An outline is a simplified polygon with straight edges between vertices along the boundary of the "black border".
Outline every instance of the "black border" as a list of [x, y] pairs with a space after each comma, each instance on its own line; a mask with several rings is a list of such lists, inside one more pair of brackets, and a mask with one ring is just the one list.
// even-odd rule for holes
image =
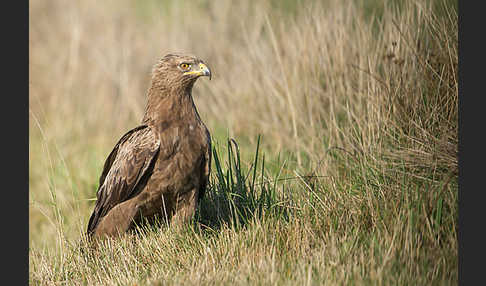
[[[486, 49], [483, 43], [484, 34], [482, 22], [477, 20], [485, 17], [480, 6], [474, 7], [471, 1], [458, 1], [459, 7], [459, 71], [459, 116], [458, 120], [459, 130], [458, 158], [459, 162], [459, 182], [458, 201], [459, 205], [458, 226], [458, 277], [459, 285], [475, 285], [475, 282], [485, 280], [481, 275], [484, 270], [483, 244], [482, 235], [485, 215], [480, 210], [485, 209], [484, 202], [482, 198], [485, 187], [483, 182], [473, 180], [485, 176], [481, 160], [484, 152], [478, 152], [484, 148], [482, 136], [484, 132], [484, 111], [485, 105], [475, 101], [482, 100], [485, 95], [484, 89], [485, 77], [481, 69], [482, 55]], [[473, 15], [475, 10], [478, 15]]]
[[2, 183], [2, 198], [2, 230], [1, 234], [3, 247], [3, 258], [7, 264], [2, 272], [4, 281], [14, 281], [7, 284], [20, 285], [28, 285], [29, 269], [28, 263], [29, 239], [28, 193], [29, 141], [29, 46], [29, 1], [13, 1], [4, 3], [0, 26], [2, 30], [2, 75], [2, 91], [1, 98], [2, 104], [0, 122], [3, 122], [1, 136], [3, 161]]

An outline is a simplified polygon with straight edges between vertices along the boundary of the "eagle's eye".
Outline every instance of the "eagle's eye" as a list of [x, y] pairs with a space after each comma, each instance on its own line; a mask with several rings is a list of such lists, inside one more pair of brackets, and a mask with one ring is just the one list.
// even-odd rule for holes
[[189, 70], [190, 66], [190, 64], [186, 63], [181, 63], [180, 66], [181, 69], [185, 71], [188, 70]]

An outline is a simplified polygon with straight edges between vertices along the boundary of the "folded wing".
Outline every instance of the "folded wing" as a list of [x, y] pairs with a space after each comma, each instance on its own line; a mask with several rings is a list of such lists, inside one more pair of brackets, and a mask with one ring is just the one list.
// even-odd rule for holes
[[153, 168], [160, 146], [160, 142], [149, 126], [142, 125], [127, 132], [118, 142], [106, 160], [99, 181], [99, 186], [97, 192], [97, 201], [93, 212], [90, 218], [87, 231], [88, 235], [92, 234], [96, 228], [100, 220], [115, 206], [135, 196], [142, 188], [152, 173]]

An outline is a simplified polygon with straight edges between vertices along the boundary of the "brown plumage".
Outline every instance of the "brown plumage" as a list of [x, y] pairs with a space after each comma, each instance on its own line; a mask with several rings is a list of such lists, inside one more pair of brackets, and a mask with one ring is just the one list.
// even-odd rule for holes
[[211, 145], [210, 134], [200, 118], [192, 98], [192, 87], [199, 76], [211, 76], [210, 71], [203, 61], [192, 56], [177, 54], [167, 54], [153, 68], [146, 109], [141, 125], [127, 132], [118, 142], [107, 158], [100, 178], [96, 204], [88, 224], [87, 233], [90, 237], [110, 236], [125, 232], [132, 228], [144, 218], [152, 219], [158, 215], [161, 220], [179, 223], [186, 221], [194, 215], [198, 201], [203, 197], [209, 178], [211, 159]]

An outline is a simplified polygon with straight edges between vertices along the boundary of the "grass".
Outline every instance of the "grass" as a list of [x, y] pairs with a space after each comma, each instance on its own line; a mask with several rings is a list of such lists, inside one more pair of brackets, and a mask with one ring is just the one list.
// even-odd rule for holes
[[[457, 53], [457, 2], [451, 1], [327, 1], [270, 1], [108, 1], [101, 3], [93, 1], [65, 2], [55, 1], [30, 1], [29, 100], [29, 284], [38, 285], [141, 285], [220, 284], [335, 285], [458, 284], [457, 104], [458, 100]], [[206, 60], [214, 73], [212, 81], [199, 80], [193, 92], [200, 113], [213, 136], [213, 163], [209, 187], [193, 221], [179, 230], [161, 222], [159, 227], [141, 226], [140, 232], [105, 242], [97, 251], [87, 251], [84, 233], [93, 206], [98, 180], [105, 158], [121, 135], [141, 120], [151, 67], [157, 59], [170, 50], [187, 50]]]

